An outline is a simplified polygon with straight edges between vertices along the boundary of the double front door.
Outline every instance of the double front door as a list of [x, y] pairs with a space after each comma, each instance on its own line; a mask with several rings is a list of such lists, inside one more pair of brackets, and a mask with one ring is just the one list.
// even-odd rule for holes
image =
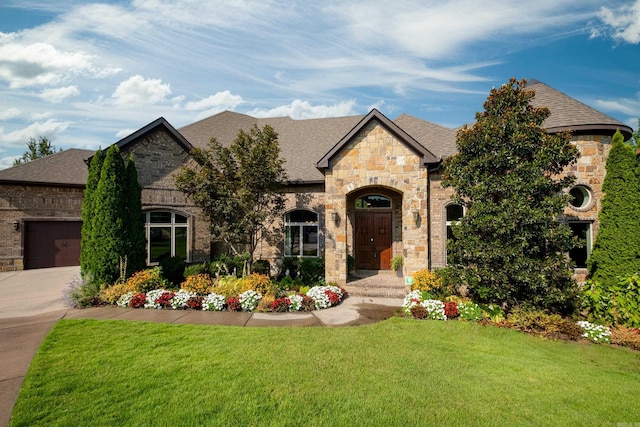
[[367, 270], [386, 270], [390, 269], [392, 249], [392, 216], [391, 212], [372, 212], [365, 211], [361, 212], [356, 212], [355, 221], [355, 249], [356, 269]]

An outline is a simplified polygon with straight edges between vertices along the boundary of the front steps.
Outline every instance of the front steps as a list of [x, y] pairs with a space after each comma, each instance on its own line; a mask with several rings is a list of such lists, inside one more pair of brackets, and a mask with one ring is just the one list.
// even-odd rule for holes
[[398, 277], [394, 271], [386, 270], [357, 270], [349, 275], [345, 288], [350, 296], [369, 297], [402, 298], [409, 292], [410, 288], [404, 284], [404, 278]]

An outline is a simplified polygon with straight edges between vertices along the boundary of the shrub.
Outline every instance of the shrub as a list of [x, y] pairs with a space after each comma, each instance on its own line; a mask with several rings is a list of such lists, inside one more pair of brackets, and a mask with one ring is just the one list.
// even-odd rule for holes
[[211, 277], [211, 276], [205, 273], [194, 275], [189, 276], [184, 280], [180, 286], [180, 288], [186, 291], [190, 292], [194, 292], [198, 294], [206, 294], [212, 291], [213, 287], [217, 284], [215, 282]]
[[318, 257], [314, 257], [310, 258], [302, 258], [299, 265], [299, 272], [303, 282], [306, 285], [310, 285], [317, 282], [324, 280], [325, 264], [324, 258]]
[[284, 257], [281, 262], [281, 265], [279, 271], [278, 277], [281, 281], [281, 279], [287, 276], [295, 279], [298, 275], [298, 271], [300, 263], [300, 259], [296, 257]]
[[414, 283], [411, 286], [411, 290], [430, 291], [435, 290], [439, 290], [442, 285], [441, 280], [432, 272], [426, 269], [422, 269], [413, 274]]
[[234, 276], [224, 276], [219, 279], [217, 285], [214, 286], [213, 291], [216, 293], [223, 295], [227, 297], [234, 295], [238, 295], [243, 292], [250, 289], [246, 284], [245, 280]]
[[168, 287], [168, 283], [162, 275], [162, 271], [160, 267], [157, 266], [150, 269], [140, 271], [135, 273], [127, 280], [126, 284], [131, 287], [134, 291], [145, 293], [155, 289], [159, 289]]
[[115, 284], [111, 286], [106, 287], [100, 291], [100, 299], [105, 302], [109, 304], [115, 304], [119, 300], [121, 296], [126, 294], [130, 292], [135, 292], [136, 290], [131, 283], [126, 282], [122, 283]]
[[209, 263], [204, 263], [192, 264], [185, 267], [183, 275], [185, 279], [190, 276], [201, 274], [206, 274], [211, 275], [210, 267]]
[[91, 281], [87, 276], [84, 280], [76, 279], [70, 283], [67, 289], [65, 289], [65, 299], [68, 304], [75, 307], [88, 307], [100, 304], [101, 300], [100, 296], [101, 288], [99, 284]]
[[570, 319], [566, 319], [558, 314], [550, 314], [542, 310], [536, 309], [516, 308], [509, 315], [507, 321], [507, 325], [513, 328], [530, 334], [552, 339], [579, 340], [583, 333], [579, 325]]
[[636, 350], [640, 351], [640, 331], [636, 328], [630, 328], [623, 326], [617, 326], [611, 330], [610, 343], [623, 346]]
[[257, 308], [257, 310], [265, 312], [266, 311], [271, 311], [272, 307], [273, 304], [275, 300], [275, 296], [273, 295], [264, 295], [259, 302]]
[[262, 295], [275, 294], [277, 290], [271, 283], [269, 276], [257, 273], [252, 273], [244, 279], [244, 286], [248, 289], [254, 290]]
[[185, 265], [184, 260], [180, 257], [175, 256], [161, 259], [159, 264], [162, 270], [163, 277], [164, 277], [175, 287], [179, 286], [182, 281], [184, 277], [184, 273]]
[[599, 281], [593, 280], [586, 283], [581, 292], [581, 300], [583, 309], [588, 310], [588, 317], [594, 321], [604, 323], [612, 323], [618, 325], [623, 325], [629, 327], [640, 327], [640, 273], [636, 273], [618, 279], [616, 283], [612, 285], [608, 288]]
[[256, 260], [252, 265], [252, 273], [256, 273], [268, 276], [272, 275], [271, 274], [271, 269], [269, 261], [260, 259], [261, 260]]

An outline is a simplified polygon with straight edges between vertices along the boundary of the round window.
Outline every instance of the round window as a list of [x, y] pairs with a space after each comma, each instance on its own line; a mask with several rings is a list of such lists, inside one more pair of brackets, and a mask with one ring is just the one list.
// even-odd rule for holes
[[581, 185], [577, 185], [570, 190], [569, 193], [571, 197], [570, 204], [573, 208], [580, 209], [586, 208], [590, 204], [591, 200], [591, 193], [589, 189], [585, 186]]

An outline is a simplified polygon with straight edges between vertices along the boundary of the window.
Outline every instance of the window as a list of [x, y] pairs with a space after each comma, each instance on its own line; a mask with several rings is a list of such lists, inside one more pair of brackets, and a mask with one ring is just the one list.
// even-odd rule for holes
[[575, 185], [569, 192], [571, 198], [569, 204], [574, 210], [583, 211], [590, 209], [592, 200], [592, 196], [591, 192], [589, 188], [583, 185]]
[[367, 195], [356, 200], [356, 209], [387, 209], [391, 208], [391, 200], [385, 196], [377, 195]]
[[[447, 240], [454, 240], [455, 236], [453, 235], [452, 226], [453, 224], [457, 224], [464, 215], [464, 211], [463, 206], [456, 204], [451, 204], [445, 207], [446, 213], [446, 236]], [[449, 252], [447, 249], [447, 260], [449, 257]]]
[[286, 214], [285, 219], [285, 256], [304, 257], [314, 257], [318, 256], [318, 214], [307, 210], [295, 210]]
[[568, 223], [572, 231], [573, 235], [578, 237], [584, 244], [583, 246], [571, 249], [569, 253], [569, 257], [575, 264], [575, 268], [587, 268], [587, 260], [591, 253], [591, 222], [586, 222], [572, 221]]
[[173, 212], [153, 211], [146, 213], [147, 255], [149, 264], [156, 263], [165, 258], [176, 256], [186, 260], [187, 258], [187, 217]]

